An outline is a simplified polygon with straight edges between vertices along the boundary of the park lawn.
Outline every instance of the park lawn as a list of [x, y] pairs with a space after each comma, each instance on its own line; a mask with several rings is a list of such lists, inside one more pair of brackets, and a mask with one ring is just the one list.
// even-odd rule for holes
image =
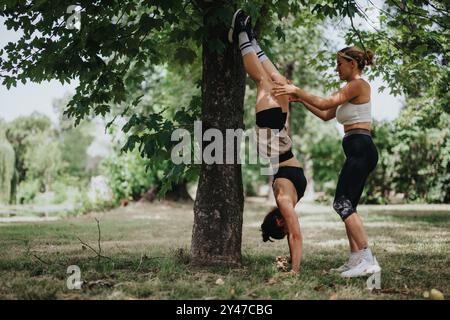
[[[189, 264], [189, 250], [193, 220], [192, 204], [162, 202], [151, 204], [138, 203], [106, 212], [96, 213], [49, 222], [17, 223], [0, 223], [0, 299], [423, 299], [423, 293], [434, 288], [440, 290], [448, 299], [450, 292], [450, 210], [444, 210], [412, 210], [408, 207], [361, 206], [360, 210], [374, 251], [381, 266], [381, 290], [367, 291], [366, 278], [343, 279], [326, 271], [343, 263], [347, 255], [347, 243], [343, 224], [329, 206], [300, 204], [297, 208], [303, 235], [304, 248], [301, 275], [291, 276], [276, 269], [275, 256], [288, 256], [288, 248], [286, 239], [270, 243], [262, 243], [259, 226], [269, 206], [261, 202], [247, 201], [245, 205], [242, 248], [243, 262], [241, 268], [192, 268]], [[79, 290], [69, 290], [67, 286], [67, 268], [71, 265], [79, 265], [83, 287]], [[98, 227], [95, 219], [99, 219], [101, 234], [101, 259], [89, 246], [98, 251]]]

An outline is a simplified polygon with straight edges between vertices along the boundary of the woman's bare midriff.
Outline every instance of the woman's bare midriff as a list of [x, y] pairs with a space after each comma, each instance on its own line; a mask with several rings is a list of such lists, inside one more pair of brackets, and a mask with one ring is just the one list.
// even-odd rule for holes
[[359, 129], [363, 129], [371, 131], [371, 123], [369, 122], [360, 122], [362, 123], [357, 123], [349, 125], [344, 125], [344, 132], [346, 132], [350, 130]]

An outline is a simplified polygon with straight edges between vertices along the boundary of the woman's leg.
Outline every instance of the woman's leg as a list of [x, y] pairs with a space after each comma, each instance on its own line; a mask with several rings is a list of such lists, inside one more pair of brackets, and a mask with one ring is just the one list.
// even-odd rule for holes
[[372, 149], [373, 142], [370, 137], [363, 135], [357, 135], [344, 138], [343, 143], [344, 150], [347, 157], [343, 168], [340, 174], [334, 203], [333, 206], [344, 222], [349, 235], [354, 241], [358, 250], [356, 254], [356, 265], [352, 265], [350, 269], [341, 273], [341, 277], [356, 277], [378, 272], [381, 270], [369, 247], [368, 239], [361, 218], [357, 213], [356, 209], [368, 176], [375, 166], [377, 161], [377, 152]]
[[[276, 81], [286, 85], [287, 79], [283, 76], [272, 62], [265, 54], [263, 50], [260, 47], [256, 39], [257, 38], [253, 38], [251, 42], [252, 46], [256, 53], [258, 58], [262, 65], [267, 75], [272, 81]], [[289, 101], [289, 97], [285, 96], [282, 96], [275, 98], [283, 109], [284, 110], [288, 110]]]
[[354, 209], [354, 213], [344, 220], [346, 229], [350, 233], [352, 241], [354, 242], [358, 250], [362, 250], [368, 247], [368, 238], [361, 217], [357, 213], [356, 209], [363, 191], [367, 178], [371, 171], [368, 160], [364, 158], [355, 158], [351, 169], [353, 173], [348, 181], [349, 184], [348, 189], [348, 196]]
[[[265, 55], [254, 38], [250, 43], [247, 34], [240, 34], [239, 38], [241, 51], [243, 56], [244, 66], [246, 71], [255, 82], [258, 90], [263, 90], [262, 96], [269, 94], [273, 86], [273, 82], [276, 81], [286, 85], [287, 81], [286, 78], [280, 74], [278, 70], [272, 62]], [[281, 106], [284, 110], [288, 110], [289, 100], [289, 96], [281, 96], [276, 98], [271, 97], [271, 100], [275, 100], [277, 105]], [[253, 45], [251, 50], [248, 45]], [[262, 55], [263, 58], [258, 58]]]
[[[273, 81], [275, 81], [283, 84], [287, 84], [287, 78], [282, 75], [269, 58], [265, 58], [261, 63], [265, 71], [267, 76]], [[287, 96], [280, 96], [275, 98], [279, 104], [284, 110], [288, 110], [289, 101], [289, 97]]]
[[255, 82], [257, 89], [257, 96], [256, 107], [257, 111], [269, 107], [279, 106], [279, 104], [271, 95], [271, 90], [273, 86], [272, 80], [271, 80], [269, 75], [267, 74], [257, 56], [255, 51], [248, 40], [247, 33], [243, 32], [239, 34], [239, 44], [243, 60], [244, 67], [247, 73]]
[[350, 235], [349, 239], [351, 251], [353, 252], [362, 250], [368, 248], [368, 238], [361, 219], [359, 215], [355, 211], [344, 221], [348, 236]]
[[358, 251], [359, 251], [359, 249], [357, 243], [354, 238], [353, 238], [351, 234], [350, 229], [347, 225], [346, 223], [345, 225], [346, 229], [346, 233], [348, 238], [350, 249], [351, 252], [354, 253]]
[[363, 186], [367, 177], [366, 170], [366, 165], [364, 159], [349, 157], [346, 160], [339, 176], [333, 207], [343, 220], [345, 224], [350, 246], [352, 252], [358, 251], [368, 247], [368, 239], [361, 220], [359, 216], [356, 212], [356, 208], [361, 192], [361, 186]]
[[350, 200], [355, 210], [355, 212], [345, 219], [345, 223], [347, 234], [350, 234], [349, 241], [360, 250], [368, 247], [368, 239], [361, 217], [356, 212], [356, 208], [358, 204], [368, 177], [371, 172], [375, 169], [378, 161], [378, 153], [376, 148], [372, 141], [371, 137], [363, 136], [358, 139], [365, 141], [364, 146], [364, 151], [365, 157], [355, 158], [354, 163], [351, 169], [353, 173], [348, 181], [348, 192]]
[[270, 81], [270, 77], [266, 72], [261, 63], [258, 59], [256, 53], [253, 51], [250, 52], [243, 55], [243, 59], [244, 67], [248, 75], [254, 80], [257, 85], [265, 81], [268, 82]]
[[284, 219], [287, 230], [287, 239], [290, 252], [292, 267], [292, 271], [296, 273], [300, 272], [300, 265], [302, 253], [302, 236], [298, 219], [294, 209], [297, 199], [297, 194], [294, 186], [291, 181], [285, 178], [277, 178], [273, 185], [274, 193], [277, 205], [281, 212]]
[[273, 87], [272, 81], [265, 71], [261, 63], [258, 59], [255, 53], [253, 51], [244, 55], [243, 58], [244, 66], [246, 71], [249, 75], [255, 82], [257, 89], [257, 93], [256, 110], [258, 111], [264, 109], [268, 107], [272, 107], [281, 106], [277, 99], [274, 98], [271, 94], [271, 90]]
[[[278, 70], [268, 57], [266, 56], [264, 52], [260, 47], [255, 37], [253, 35], [253, 38], [251, 42], [253, 48], [257, 55], [258, 59], [261, 63], [268, 76], [270, 77], [273, 75], [279, 75], [282, 77]], [[253, 29], [251, 32], [254, 34]]]

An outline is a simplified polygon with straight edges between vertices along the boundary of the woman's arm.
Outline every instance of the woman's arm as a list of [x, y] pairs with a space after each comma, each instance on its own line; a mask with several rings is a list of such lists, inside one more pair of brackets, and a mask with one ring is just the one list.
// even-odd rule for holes
[[285, 218], [288, 230], [287, 239], [290, 252], [291, 260], [292, 272], [297, 274], [300, 270], [300, 265], [302, 253], [302, 235], [300, 229], [300, 227], [297, 216], [293, 215], [289, 215], [289, 216]]
[[[316, 108], [310, 104], [303, 102], [303, 103], [308, 110], [320, 118], [325, 121], [328, 121], [336, 117], [336, 113], [337, 107], [334, 107], [330, 109], [324, 111]], [[320, 112], [320, 115], [317, 114]]]
[[325, 110], [321, 110], [317, 108], [306, 102], [299, 99], [290, 99], [290, 102], [301, 102], [308, 110], [321, 119], [325, 121], [331, 120], [331, 119], [335, 118], [336, 114], [337, 107], [331, 109]]
[[272, 93], [275, 97], [282, 95], [290, 95], [295, 97], [305, 102], [322, 111], [331, 109], [336, 108], [346, 102], [351, 100], [359, 95], [360, 89], [360, 85], [358, 81], [351, 81], [338, 91], [330, 96], [326, 98], [322, 98], [311, 94], [296, 86], [291, 84], [282, 84], [276, 82], [276, 86], [273, 88]]

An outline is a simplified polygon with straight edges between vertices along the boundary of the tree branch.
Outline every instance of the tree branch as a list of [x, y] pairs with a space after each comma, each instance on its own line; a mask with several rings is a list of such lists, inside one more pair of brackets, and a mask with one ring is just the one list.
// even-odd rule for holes
[[398, 8], [404, 13], [408, 15], [411, 15], [427, 19], [435, 23], [444, 29], [444, 30], [448, 30], [448, 27], [444, 26], [439, 22], [432, 18], [434, 17], [430, 16], [424, 16], [418, 13], [406, 9], [406, 6], [403, 6], [397, 3], [395, 0], [391, 0], [394, 5]]
[[100, 258], [103, 258], [113, 261], [110, 257], [105, 256], [101, 254], [101, 247], [100, 243], [101, 239], [101, 232], [100, 227], [99, 220], [95, 218], [98, 228], [98, 245], [99, 249], [98, 251], [96, 250], [91, 246], [83, 241], [78, 237], [77, 238], [80, 242], [83, 245], [91, 250], [96, 254], [99, 261], [100, 261]]
[[[359, 32], [355, 27], [354, 25], [352, 16], [350, 14], [349, 5], [349, 1], [347, 0], [346, 3], [347, 3], [346, 10], [347, 8], [347, 13], [349, 17], [351, 22], [351, 26], [355, 33], [357, 34], [358, 38], [363, 50], [364, 50], [365, 55], [367, 54], [366, 51], [367, 51], [363, 42], [361, 36]], [[356, 9], [359, 11], [357, 7]]]
[[102, 252], [101, 245], [101, 233], [99, 221], [96, 217], [95, 219], [97, 223], [98, 231], [98, 241], [99, 255], [101, 255], [101, 250]]
[[47, 265], [51, 265], [52, 264], [44, 260], [35, 254], [31, 255], [41, 262]]
[[425, 3], [435, 9], [436, 11], [441, 12], [446, 16], [448, 17], [447, 13], [448, 14], [450, 14], [450, 11], [438, 7], [431, 3], [433, 2], [430, 1], [425, 1]]

